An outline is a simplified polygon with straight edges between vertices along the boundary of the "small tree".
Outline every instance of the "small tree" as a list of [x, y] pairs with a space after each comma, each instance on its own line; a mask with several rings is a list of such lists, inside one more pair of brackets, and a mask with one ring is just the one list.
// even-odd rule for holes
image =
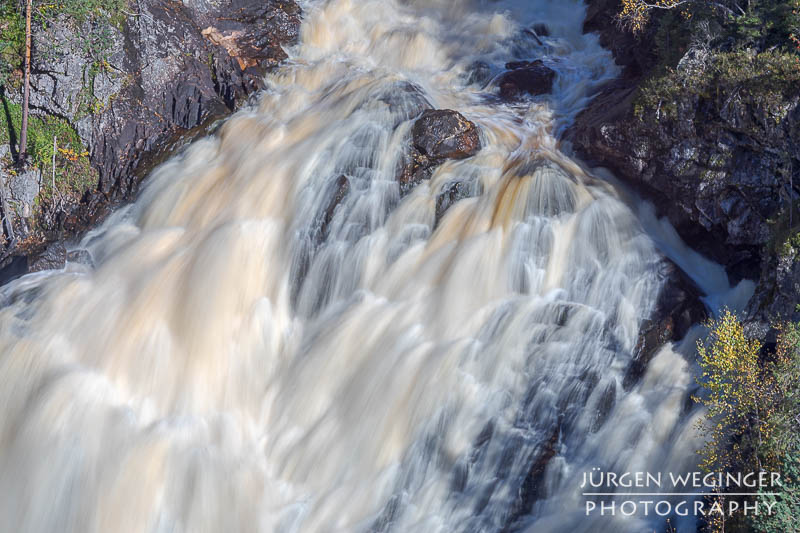
[[[702, 372], [698, 380], [708, 393], [697, 400], [708, 408], [700, 427], [707, 438], [706, 444], [701, 451], [701, 467], [708, 472], [727, 471], [750, 472], [763, 470], [782, 473], [781, 487], [762, 487], [759, 499], [774, 503], [774, 513], [734, 518], [734, 523], [751, 530], [773, 533], [795, 530], [796, 519], [800, 512], [800, 327], [790, 324], [778, 325], [779, 335], [775, 352], [762, 358], [762, 344], [745, 336], [743, 327], [734, 314], [726, 310], [717, 321], [711, 323], [708, 339], [697, 344]], [[719, 518], [711, 518], [709, 525], [712, 531], [724, 531], [726, 524]], [[724, 490], [716, 497], [720, 502], [726, 497]]]
[[768, 422], [772, 408], [769, 404], [770, 393], [774, 387], [774, 379], [767, 373], [763, 372], [759, 363], [760, 341], [745, 338], [743, 327], [734, 314], [726, 310], [717, 322], [710, 324], [711, 328], [707, 342], [698, 341], [698, 350], [702, 372], [698, 381], [707, 391], [707, 396], [698, 400], [707, 407], [706, 418], [702, 428], [708, 439], [702, 454], [701, 468], [710, 472], [720, 471], [733, 467], [749, 466], [756, 470], [761, 469], [761, 462], [757, 450], [769, 431]]
[[662, 10], [670, 10], [691, 2], [691, 0], [653, 0], [650, 2], [643, 0], [622, 0], [622, 10], [617, 16], [618, 23], [623, 27], [630, 30], [635, 33], [641, 32], [646, 26], [649, 20], [651, 11], [659, 9]]
[[29, 103], [31, 64], [31, 47], [32, 45], [31, 24], [32, 0], [26, 0], [26, 24], [25, 47], [24, 76], [24, 83], [22, 113], [19, 147], [19, 160], [24, 166], [27, 158], [27, 135], [28, 125]]

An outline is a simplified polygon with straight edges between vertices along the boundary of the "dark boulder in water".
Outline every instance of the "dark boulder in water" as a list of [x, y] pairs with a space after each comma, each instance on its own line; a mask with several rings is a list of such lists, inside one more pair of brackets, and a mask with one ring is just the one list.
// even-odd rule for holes
[[415, 123], [412, 130], [413, 143], [414, 147], [427, 157], [435, 160], [452, 159], [464, 159], [477, 153], [481, 146], [478, 130], [475, 124], [456, 111], [450, 110], [426, 110]]
[[511, 100], [522, 98], [526, 95], [533, 96], [550, 93], [552, 90], [556, 72], [548, 67], [540, 60], [531, 62], [523, 61], [512, 62], [505, 65], [509, 70], [497, 78], [500, 96], [504, 99]]
[[435, 226], [437, 226], [447, 210], [457, 202], [463, 199], [483, 195], [483, 187], [481, 181], [476, 178], [471, 180], [463, 180], [447, 183], [444, 186], [436, 197], [435, 218]]
[[47, 270], [61, 269], [64, 268], [67, 258], [67, 252], [66, 248], [62, 242], [54, 242], [37, 256], [30, 256], [29, 261], [28, 272], [35, 272]]
[[539, 37], [546, 37], [550, 36], [550, 31], [548, 27], [543, 23], [535, 23], [532, 28], [533, 32]]
[[700, 323], [708, 317], [706, 309], [700, 298], [701, 293], [694, 283], [675, 264], [664, 259], [660, 273], [663, 281], [654, 312], [641, 326], [639, 336], [633, 357], [627, 369], [622, 385], [627, 391], [643, 376], [648, 365], [660, 348], [668, 342], [680, 340], [685, 336], [691, 326]]
[[430, 109], [423, 112], [413, 125], [410, 145], [407, 151], [401, 158], [396, 175], [403, 195], [409, 191], [413, 186], [430, 177], [436, 167], [448, 159], [464, 159], [474, 155], [482, 148], [477, 126], [455, 110], [438, 110]]

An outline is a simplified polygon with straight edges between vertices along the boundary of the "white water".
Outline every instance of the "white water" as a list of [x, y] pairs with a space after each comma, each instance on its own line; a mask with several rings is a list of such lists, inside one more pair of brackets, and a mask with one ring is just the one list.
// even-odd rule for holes
[[[605, 182], [593, 178], [560, 152], [555, 135], [568, 124], [597, 86], [617, 73], [611, 59], [591, 35], [581, 35], [583, 8], [579, 1], [512, 2], [333, 0], [306, 3], [302, 37], [288, 64], [272, 75], [259, 105], [231, 117], [217, 136], [200, 141], [153, 173], [141, 198], [84, 239], [97, 269], [27, 277], [4, 289], [0, 328], [0, 530], [12, 532], [264, 531], [271, 532], [639, 531], [661, 527], [658, 517], [585, 518], [579, 483], [587, 469], [675, 471], [693, 467], [697, 441], [683, 407], [693, 380], [685, 346], [661, 351], [632, 391], [621, 385], [643, 319], [651, 312], [659, 287], [659, 253], [636, 215]], [[480, 126], [484, 149], [472, 159], [448, 163], [402, 198], [393, 171], [414, 119], [426, 104], [458, 110]], [[554, 96], [529, 105], [503, 106], [478, 84], [469, 85], [469, 65], [481, 59], [499, 73], [505, 61], [543, 57], [558, 73]], [[476, 194], [453, 205], [435, 228], [435, 195], [457, 180]], [[535, 499], [521, 486], [544, 449], [556, 450]], [[351, 186], [322, 235], [320, 225], [342, 174]], [[520, 30], [532, 22], [546, 22], [552, 33], [542, 47]]]

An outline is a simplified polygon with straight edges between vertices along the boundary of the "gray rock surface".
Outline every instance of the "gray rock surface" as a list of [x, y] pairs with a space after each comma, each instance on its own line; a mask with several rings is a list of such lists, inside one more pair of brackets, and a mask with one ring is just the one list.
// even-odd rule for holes
[[[713, 79], [713, 91], [690, 90], [691, 82], [655, 106], [644, 106], [637, 91], [652, 56], [652, 36], [644, 35], [638, 43], [614, 26], [610, 18], [617, 8], [612, 0], [589, 0], [585, 31], [599, 31], [601, 43], [611, 49], [624, 71], [622, 78], [607, 85], [579, 117], [566, 136], [579, 156], [592, 166], [605, 166], [655, 204], [661, 214], [667, 216], [687, 243], [726, 267], [733, 282], [746, 277], [757, 281], [757, 288], [746, 313], [750, 332], [765, 337], [772, 319], [800, 319], [796, 304], [800, 299], [798, 254], [778, 252], [776, 223], [787, 216], [789, 204], [800, 201], [800, 85], [773, 83], [766, 92], [756, 84], [732, 84], [723, 79]], [[708, 66], [709, 58], [701, 58], [691, 49], [679, 63], [677, 72], [690, 80]]]
[[34, 202], [39, 192], [40, 188], [41, 174], [39, 170], [29, 170], [29, 171], [18, 173], [10, 176], [8, 183], [9, 190], [12, 201], [17, 203], [17, 213], [22, 217], [27, 218], [31, 216]]

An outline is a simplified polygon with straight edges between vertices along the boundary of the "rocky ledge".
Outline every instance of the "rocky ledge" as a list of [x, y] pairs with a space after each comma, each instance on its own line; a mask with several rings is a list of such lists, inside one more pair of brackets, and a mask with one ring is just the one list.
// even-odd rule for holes
[[622, 77], [604, 87], [566, 135], [577, 154], [592, 166], [604, 166], [653, 202], [662, 216], [667, 216], [685, 241], [697, 250], [725, 266], [733, 283], [745, 277], [759, 283], [746, 313], [752, 335], [766, 336], [771, 321], [800, 319], [796, 304], [800, 299], [796, 243], [791, 238], [800, 219], [789, 207], [800, 198], [800, 87], [796, 66], [785, 64], [778, 55], [714, 53], [700, 47], [687, 49], [675, 69], [659, 75], [647, 71], [653, 66], [652, 37], [644, 34], [639, 41], [618, 29], [611, 17], [618, 3], [609, 0], [589, 1], [585, 31], [599, 31], [601, 42], [613, 51], [617, 62], [624, 68]]
[[[34, 54], [31, 87], [31, 113], [66, 121], [77, 133], [86, 149], [97, 180], [79, 200], [61, 206], [49, 223], [47, 240], [58, 240], [80, 232], [100, 221], [114, 205], [132, 198], [146, 172], [179, 145], [204, 131], [216, 120], [232, 112], [237, 105], [262, 86], [263, 74], [287, 57], [284, 47], [297, 41], [301, 12], [294, 0], [230, 0], [183, 3], [172, 0], [136, 0], [127, 4], [123, 22], [104, 26], [101, 33], [106, 42], [106, 56], [101, 61], [80, 49], [85, 43], [80, 31], [99, 33], [97, 28], [78, 28], [63, 17], [48, 27], [34, 28], [34, 50], [50, 52]], [[0, 257], [0, 267], [17, 266], [0, 274], [3, 282], [25, 270], [17, 257], [29, 255], [28, 264], [35, 264], [44, 244], [28, 248], [15, 245], [25, 237], [38, 188], [38, 172], [21, 180], [31, 187], [12, 186], [9, 209], [19, 226], [13, 240], [7, 231], [7, 244]], [[19, 94], [6, 94], [13, 101], [19, 101]], [[26, 174], [8, 172], [12, 177]], [[30, 194], [18, 193], [31, 188]]]

